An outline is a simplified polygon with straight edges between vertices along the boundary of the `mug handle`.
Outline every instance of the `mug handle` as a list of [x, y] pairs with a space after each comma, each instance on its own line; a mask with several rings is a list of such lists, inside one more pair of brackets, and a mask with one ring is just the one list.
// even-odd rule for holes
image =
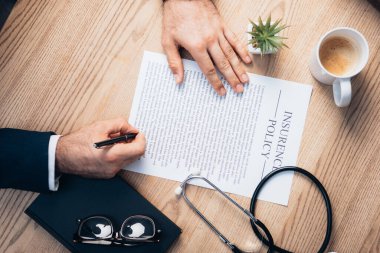
[[349, 105], [351, 100], [351, 96], [352, 92], [351, 87], [351, 83], [350, 78], [337, 78], [333, 83], [333, 90], [334, 100], [335, 102], [338, 107], [344, 107]]

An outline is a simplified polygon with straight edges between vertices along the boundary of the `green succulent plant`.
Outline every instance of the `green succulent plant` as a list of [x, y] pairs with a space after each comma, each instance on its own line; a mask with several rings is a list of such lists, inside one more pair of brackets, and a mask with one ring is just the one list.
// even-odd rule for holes
[[265, 53], [271, 52], [275, 52], [279, 49], [285, 47], [289, 47], [284, 43], [284, 39], [288, 39], [286, 37], [278, 36], [278, 33], [288, 27], [288, 26], [281, 24], [281, 19], [276, 20], [272, 25], [271, 23], [271, 16], [269, 16], [264, 24], [260, 16], [258, 20], [258, 24], [250, 20], [250, 22], [252, 25], [252, 30], [248, 32], [253, 38], [248, 42], [255, 48], [259, 48], [262, 56]]

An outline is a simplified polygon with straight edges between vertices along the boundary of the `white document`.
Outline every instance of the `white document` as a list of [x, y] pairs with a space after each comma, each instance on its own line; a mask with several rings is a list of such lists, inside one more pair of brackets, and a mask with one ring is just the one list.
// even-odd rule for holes
[[[194, 61], [184, 60], [185, 79], [182, 85], [177, 85], [167, 63], [165, 55], [145, 51], [130, 115], [130, 123], [142, 131], [147, 137], [147, 148], [144, 156], [126, 168], [132, 171], [179, 181], [184, 180], [194, 168], [200, 169], [201, 173], [224, 191], [250, 197], [260, 180], [268, 173], [278, 167], [296, 164], [302, 133], [312, 90], [312, 86], [257, 75], [249, 73], [250, 83], [246, 85], [244, 93], [237, 95], [223, 79], [223, 83], [227, 90], [227, 94], [224, 98], [217, 95]], [[287, 205], [291, 187], [293, 173], [289, 172], [275, 177], [264, 188], [258, 198], [283, 205]]]

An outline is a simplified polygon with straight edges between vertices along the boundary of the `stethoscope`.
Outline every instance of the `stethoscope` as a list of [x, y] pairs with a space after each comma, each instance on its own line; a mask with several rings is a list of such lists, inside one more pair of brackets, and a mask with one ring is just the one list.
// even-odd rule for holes
[[287, 171], [293, 171], [302, 174], [310, 179], [317, 187], [321, 193], [325, 202], [327, 214], [327, 227], [324, 240], [318, 252], [319, 253], [323, 253], [326, 249], [330, 241], [332, 226], [332, 210], [330, 201], [326, 190], [317, 178], [309, 172], [298, 167], [290, 166], [288, 167], [284, 167], [274, 170], [266, 175], [260, 182], [256, 188], [251, 199], [250, 210], [245, 209], [241, 206], [224, 192], [205, 177], [200, 176], [200, 171], [194, 171], [175, 189], [175, 193], [178, 197], [182, 196], [187, 204], [211, 229], [220, 239], [224, 243], [235, 253], [245, 252], [240, 249], [223, 235], [191, 202], [186, 194], [186, 187], [189, 182], [196, 179], [201, 180], [207, 183], [235, 206], [247, 216], [249, 217], [253, 231], [260, 241], [268, 247], [268, 252], [282, 252], [286, 253], [291, 252], [275, 245], [272, 237], [266, 226], [258, 219], [254, 215], [254, 213], [258, 195], [265, 184], [269, 179], [278, 174]]

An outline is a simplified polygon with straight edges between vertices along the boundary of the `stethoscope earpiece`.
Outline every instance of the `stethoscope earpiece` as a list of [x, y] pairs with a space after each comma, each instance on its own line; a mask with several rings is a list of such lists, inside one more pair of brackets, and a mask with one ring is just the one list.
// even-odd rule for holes
[[[190, 175], [185, 179], [187, 180], [193, 177], [200, 176], [201, 174], [201, 170], [197, 168], [193, 168], [190, 172]], [[175, 195], [179, 198], [182, 194], [183, 190], [183, 184], [180, 184], [174, 191]]]
[[183, 191], [182, 186], [181, 185], [177, 187], [174, 191], [175, 195], [179, 198], [181, 195]]
[[201, 174], [201, 170], [198, 168], [194, 168], [189, 172], [191, 172], [190, 176], [200, 176]]

